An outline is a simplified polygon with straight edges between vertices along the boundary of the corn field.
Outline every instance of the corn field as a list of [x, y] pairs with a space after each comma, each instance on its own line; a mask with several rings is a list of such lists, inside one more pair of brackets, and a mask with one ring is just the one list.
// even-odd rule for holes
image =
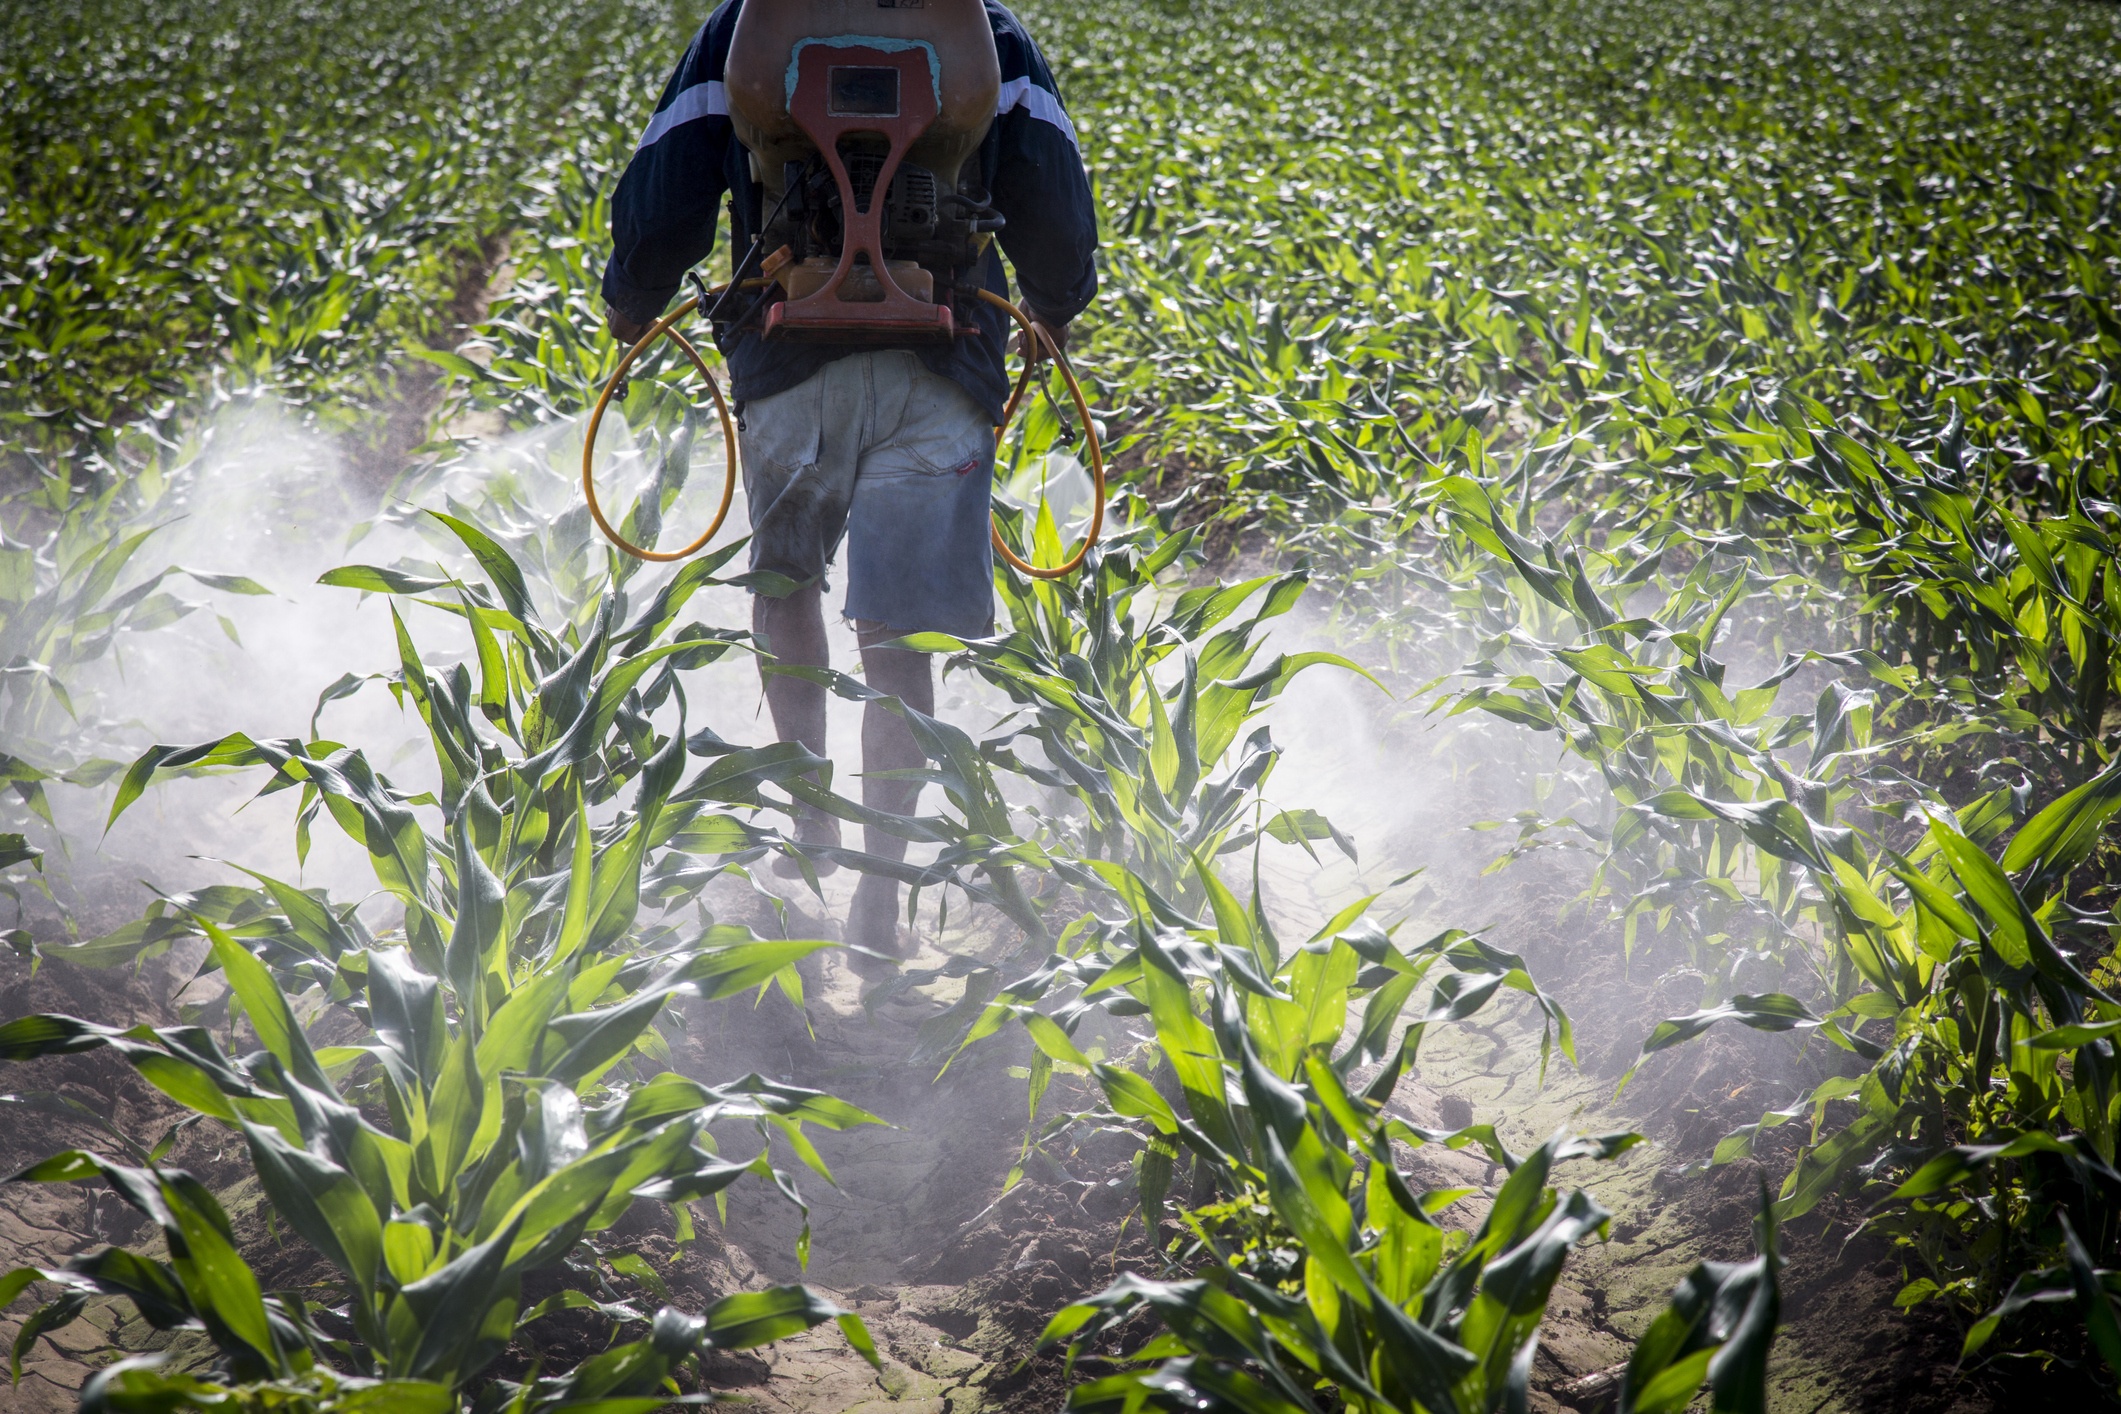
[[[678, 567], [645, 566], [598, 539], [573, 483], [587, 412], [618, 359], [597, 295], [617, 174], [703, 9], [614, 0], [431, 7], [329, 0], [79, 0], [0, 15], [0, 917], [1, 1308], [24, 1409], [640, 1412], [733, 1399], [797, 1411], [1206, 1410], [1244, 1414], [1936, 1410], [2114, 1402], [2121, 1382], [2121, 9], [2105, 0], [1825, 0], [1819, 4], [1202, 0], [1021, 7], [1058, 73], [1098, 193], [1103, 287], [1073, 345], [1116, 468], [1106, 537], [1076, 577], [1044, 582], [998, 567], [994, 637], [906, 639], [946, 666], [942, 708], [886, 700], [928, 758], [912, 814], [864, 806], [853, 771], [761, 726], [758, 673], [807, 673], [850, 709], [879, 699], [857, 674], [777, 664], [748, 626], [739, 534]], [[680, 545], [721, 487], [719, 423], [682, 360], [636, 368], [601, 463], [629, 539]], [[1003, 443], [997, 518], [1022, 553], [1060, 560], [1084, 435], [1056, 381]], [[847, 878], [899, 880], [921, 951], [882, 976], [837, 940]], [[797, 837], [816, 811], [907, 841], [904, 859]]]

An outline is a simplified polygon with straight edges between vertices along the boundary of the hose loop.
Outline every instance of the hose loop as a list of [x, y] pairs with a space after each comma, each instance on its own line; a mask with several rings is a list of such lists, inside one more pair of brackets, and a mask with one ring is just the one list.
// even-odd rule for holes
[[[676, 322], [700, 306], [704, 297], [727, 290], [726, 283], [687, 299], [651, 327], [623, 356], [598, 398], [585, 433], [581, 484], [592, 518], [604, 536], [623, 552], [643, 561], [670, 562], [688, 558], [703, 549], [720, 530], [732, 505], [739, 463], [735, 423], [727, 399], [694, 344], [674, 328]], [[721, 422], [725, 449], [725, 474], [720, 504], [708, 528], [695, 540], [678, 551], [656, 551], [632, 544], [609, 522], [598, 499], [594, 479], [594, 451], [601, 423], [609, 405], [627, 382], [628, 371], [658, 338], [672, 338], [691, 362], [712, 395]], [[1026, 360], [996, 431], [997, 449], [1024, 400], [1041, 359], [1051, 357], [1079, 413], [1086, 439], [1094, 485], [1091, 520], [1082, 543], [1058, 566], [1038, 567], [1016, 553], [1003, 538], [998, 524], [990, 520], [991, 546], [1014, 570], [1035, 579], [1054, 580], [1078, 570], [1101, 535], [1106, 496], [1106, 470], [1090, 407], [1070, 363], [1049, 329], [1012, 303], [988, 290], [979, 290], [980, 299], [1007, 312], [1025, 332]], [[765, 281], [746, 281], [747, 288]]]
[[[734, 419], [721, 388], [692, 342], [672, 326], [701, 303], [694, 295], [661, 319], [627, 352], [601, 392], [585, 433], [582, 467], [582, 487], [592, 518], [605, 536], [623, 552], [643, 561], [670, 562], [684, 559], [703, 550], [724, 523], [732, 504], [739, 462]], [[692, 543], [677, 551], [659, 551], [637, 546], [622, 536], [606, 517], [597, 497], [594, 480], [594, 449], [603, 416], [617, 391], [626, 384], [628, 371], [650, 345], [666, 334], [675, 341], [691, 362], [712, 395], [720, 420], [725, 444], [725, 477], [719, 506], [708, 528]]]
[[1090, 524], [1081, 543], [1059, 566], [1039, 567], [1017, 554], [1001, 536], [999, 525], [990, 521], [990, 537], [994, 550], [1015, 570], [1034, 579], [1051, 580], [1065, 577], [1079, 568], [1101, 535], [1106, 497], [1106, 472], [1101, 445], [1087, 400], [1066, 355], [1045, 325], [1031, 318], [1024, 310], [984, 288], [978, 292], [980, 299], [1009, 313], [1025, 331], [1026, 361], [1005, 410], [1002, 424], [996, 429], [997, 449], [1026, 396], [1041, 357], [1051, 356], [1081, 417], [1094, 483]]

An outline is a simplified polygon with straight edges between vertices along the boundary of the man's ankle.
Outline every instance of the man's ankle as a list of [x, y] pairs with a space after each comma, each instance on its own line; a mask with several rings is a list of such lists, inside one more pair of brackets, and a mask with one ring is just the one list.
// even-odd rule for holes
[[[799, 812], [789, 832], [790, 838], [800, 853], [822, 848], [837, 849], [842, 845], [839, 819], [822, 811], [806, 807]], [[797, 858], [783, 856], [775, 861], [773, 869], [778, 876], [786, 878], [802, 877], [803, 870]], [[811, 858], [809, 862], [817, 875], [824, 876], [836, 872], [839, 866], [837, 861], [829, 858]]]
[[899, 888], [897, 882], [878, 875], [864, 875], [850, 904], [843, 938], [848, 944], [891, 956], [905, 957], [912, 950], [901, 946], [899, 934]]

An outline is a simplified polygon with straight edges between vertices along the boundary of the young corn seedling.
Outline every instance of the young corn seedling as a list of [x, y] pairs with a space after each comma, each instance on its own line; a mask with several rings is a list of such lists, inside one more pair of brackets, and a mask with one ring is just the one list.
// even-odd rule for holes
[[[1822, 1020], [1831, 1037], [1834, 1024], [1889, 1023], [1889, 1039], [1845, 1038], [1872, 1066], [1862, 1076], [1830, 1079], [1792, 1107], [1769, 1113], [1724, 1141], [1714, 1157], [1726, 1162], [1748, 1154], [1759, 1132], [1812, 1112], [1813, 1138], [1784, 1184], [1781, 1212], [1801, 1215], [1857, 1174], [1885, 1188], [1870, 1220], [1924, 1270], [1899, 1297], [1908, 1306], [1940, 1295], [1981, 1317], [1965, 1337], [1968, 1357], [1984, 1349], [2004, 1320], [2034, 1302], [2074, 1300], [2097, 1355], [2121, 1376], [2100, 1332], [2111, 1321], [2102, 1287], [2071, 1275], [2121, 1240], [2121, 1184], [2114, 1165], [2121, 1100], [2112, 1035], [2121, 1029], [2121, 1006], [2071, 962], [2072, 943], [2107, 924], [2069, 902], [2069, 877], [2097, 849], [2102, 828], [2121, 807], [2121, 764], [2042, 809], [1999, 854], [1984, 848], [1939, 808], [1918, 847], [1905, 854], [1857, 843], [1813, 866], [1852, 949], [1876, 960], [1877, 984]], [[1644, 1051], [1675, 1044], [1726, 1018], [1773, 1030], [1822, 1026], [1791, 997], [1752, 997], [1659, 1024]], [[1836, 1101], [1853, 1101], [1855, 1114], [1833, 1127], [1823, 1120]]]
[[[607, 1078], [678, 985], [720, 996], [757, 983], [781, 962], [707, 951], [621, 1002], [592, 1007], [617, 967], [536, 975], [485, 1020], [449, 1016], [441, 983], [381, 950], [368, 956], [370, 1044], [314, 1049], [270, 971], [222, 930], [198, 920], [263, 1050], [236, 1058], [200, 1027], [118, 1029], [46, 1014], [0, 1025], [0, 1058], [20, 1060], [110, 1046], [177, 1103], [240, 1134], [271, 1210], [330, 1265], [331, 1300], [265, 1293], [241, 1254], [227, 1212], [197, 1178], [154, 1160], [128, 1166], [83, 1149], [63, 1152], [15, 1176], [22, 1182], [101, 1181], [163, 1229], [168, 1261], [115, 1247], [84, 1254], [55, 1269], [19, 1268], [0, 1278], [0, 1295], [11, 1301], [36, 1281], [56, 1282], [68, 1293], [30, 1316], [15, 1342], [15, 1369], [30, 1342], [80, 1315], [90, 1294], [126, 1298], [155, 1329], [204, 1328], [230, 1381], [340, 1390], [349, 1409], [373, 1397], [454, 1410], [521, 1327], [555, 1311], [593, 1306], [620, 1321], [644, 1317], [568, 1289], [522, 1309], [523, 1277], [561, 1265], [582, 1238], [611, 1224], [640, 1197], [680, 1204], [719, 1192], [748, 1172], [787, 1184], [762, 1149], [750, 1162], [726, 1162], [709, 1147], [705, 1127], [722, 1118], [750, 1117], [815, 1161], [801, 1127], [874, 1123], [872, 1116], [827, 1096], [752, 1078], [718, 1089], [667, 1072], [639, 1085]], [[799, 1286], [728, 1297], [697, 1319], [664, 1311], [651, 1338], [628, 1345], [612, 1385], [645, 1394], [684, 1356], [708, 1348], [741, 1348], [835, 1317], [868, 1354], [860, 1323]], [[212, 1407], [213, 1387], [137, 1365], [108, 1377], [132, 1397]]]
[[[0, 870], [32, 862], [42, 874], [46, 843], [58, 838], [46, 787], [55, 783], [96, 786], [116, 771], [115, 763], [98, 758], [107, 725], [72, 697], [85, 667], [121, 657], [130, 636], [159, 629], [211, 606], [181, 597], [171, 587], [183, 580], [213, 591], [246, 595], [266, 594], [266, 588], [246, 576], [205, 572], [169, 565], [121, 587], [160, 527], [112, 530], [127, 499], [116, 485], [69, 507], [40, 545], [19, 544], [0, 531], [0, 742], [0, 784], [7, 792], [0, 814]], [[14, 940], [24, 950], [33, 946], [24, 933]], [[57, 904], [63, 896], [46, 886], [45, 893]], [[221, 616], [224, 631], [234, 634], [233, 623]], [[20, 902], [14, 884], [0, 886]]]
[[1743, 1263], [1704, 1261], [1689, 1271], [1639, 1340], [1627, 1363], [1616, 1403], [1620, 1414], [1676, 1414], [1691, 1406], [1705, 1383], [1715, 1414], [1754, 1414], [1767, 1408], [1767, 1360], [1780, 1315], [1779, 1256], [1774, 1207], [1763, 1186], [1760, 1213], [1754, 1224], [1755, 1257]]
[[[1907, 1177], [1880, 1218], [1933, 1272], [1907, 1289], [1909, 1304], [1945, 1290], [1977, 1312], [1993, 1306], [2029, 1264], [2048, 1282], [2039, 1299], [2054, 1299], [2067, 1220], [2102, 1242], [2113, 1101], [2102, 1024], [2112, 1004], [2072, 959], [2102, 940], [2108, 920], [2068, 898], [2069, 874], [2093, 855], [2115, 794], [2112, 768], [2025, 823], [2003, 849], [2016, 809], [2009, 790], [1995, 790], [1957, 811], [1915, 782], [1929, 832], [1902, 856], [1879, 838], [1893, 818], [1837, 818], [1880, 781], [1868, 696], [1831, 683], [1810, 721], [1771, 714], [1773, 679], [1727, 703], [1707, 651], [1711, 629], [1664, 613], [1622, 621], [1548, 544], [1529, 543], [1476, 487], [1455, 491], [1471, 535], [1508, 560], [1530, 590], [1568, 612], [1585, 646], [1530, 649], [1569, 669], [1568, 678], [1523, 678], [1458, 694], [1457, 704], [1568, 732], [1570, 749], [1597, 762], [1616, 804], [1595, 889], [1613, 887], [1609, 873], [1641, 881], [1633, 913], [1682, 908], [1683, 936], [1752, 939], [1765, 935], [1824, 945], [1811, 967], [1819, 1014], [1788, 993], [1734, 994], [1657, 1026], [1645, 1054], [1685, 1041], [1724, 1019], [1771, 1031], [1814, 1030], [1874, 1065], [1867, 1076], [1833, 1076], [1798, 1104], [1770, 1113], [1717, 1148], [1718, 1163], [1746, 1155], [1756, 1133], [1812, 1111], [1815, 1136], [1784, 1184], [1783, 1213], [1806, 1213], [1854, 1172]], [[1889, 690], [1906, 690], [1914, 676], [1862, 650], [1831, 659], [1866, 670]], [[1750, 911], [1687, 915], [1685, 890], [1709, 885]], [[1665, 640], [1692, 656], [1677, 665], [1632, 657], [1623, 644]], [[1991, 1184], [1982, 1205], [1939, 1195], [1976, 1180]], [[1820, 1135], [1829, 1104], [1853, 1100], [1857, 1115]], [[1910, 1169], [1941, 1140], [1958, 1140], [1955, 1150], [1910, 1177]], [[1810, 738], [1811, 757], [1801, 771], [1778, 754]], [[1865, 1022], [1891, 1023], [1890, 1043], [1860, 1034]], [[1989, 1072], [2013, 1078], [2000, 1089], [1965, 1081]], [[1730, 597], [1707, 592], [1694, 601], [1721, 614]], [[1969, 1339], [1976, 1351], [1997, 1327], [1990, 1318]], [[1996, 1227], [2003, 1208], [2022, 1215]]]
[[[1934, 791], [1884, 765], [1886, 754], [1949, 741], [1957, 723], [1984, 717], [1916, 694], [1917, 674], [1868, 650], [1808, 656], [1867, 672], [1887, 694], [1887, 711], [1944, 719], [1889, 744], [1874, 738], [1873, 694], [1830, 683], [1809, 719], [1773, 714], [1774, 689], [1802, 659], [1793, 654], [1776, 677], [1726, 698], [1710, 649], [1716, 623], [1748, 585], [1745, 564], [1715, 580], [1698, 565], [1662, 611], [1626, 617], [1555, 542], [1522, 534], [1483, 488], [1446, 480], [1442, 489], [1464, 534], [1503, 562], [1528, 595], [1561, 611], [1577, 643], [1553, 648], [1520, 633], [1509, 650], [1565, 670], [1464, 690], [1452, 703], [1565, 733], [1570, 751], [1596, 763], [1613, 803], [1592, 891], [1634, 892], [1627, 921], [1654, 915], [1685, 937], [1748, 945], [1779, 936], [1812, 974], [1799, 992], [1738, 993], [1721, 966], [1708, 1005], [1658, 1024], [1643, 1046], [1646, 1055], [1680, 1043], [1727, 1019], [1766, 1031], [1814, 1031], [1870, 1065], [1869, 1073], [1837, 1076], [1723, 1141], [1715, 1163], [1748, 1155], [1757, 1134], [1811, 1112], [1812, 1138], [1783, 1184], [1782, 1215], [1804, 1214], [1858, 1173], [1889, 1184], [1875, 1222], [1928, 1271], [1905, 1288], [1904, 1305], [1942, 1294], [1983, 1317], [1968, 1334], [1967, 1353], [1980, 1351], [2006, 1316], [2073, 1293], [2066, 1246], [2109, 1251], [2114, 1099], [2106, 1021], [2121, 1014], [2076, 960], [2103, 944], [2111, 919], [2071, 898], [2070, 876], [2094, 855], [2117, 796], [2111, 766], [2008, 834], [2025, 807], [2004, 787], [1953, 809]], [[2085, 1294], [2077, 1299], [2096, 1349], [2107, 1308]], [[1914, 794], [1912, 806], [1881, 814], [1874, 799], [1884, 784]], [[1627, 584], [1626, 560], [1610, 551], [1590, 560]], [[1676, 663], [1644, 651], [1661, 640], [1684, 654]], [[1836, 1102], [1854, 1103], [1854, 1116], [1827, 1124]], [[1928, 828], [1909, 841], [1895, 815]], [[1786, 753], [1809, 743], [1802, 769]]]

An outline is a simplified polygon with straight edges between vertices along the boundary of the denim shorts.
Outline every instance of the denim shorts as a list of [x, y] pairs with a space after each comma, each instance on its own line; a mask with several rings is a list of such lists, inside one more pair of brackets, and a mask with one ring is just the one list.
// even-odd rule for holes
[[903, 632], [938, 631], [961, 637], [985, 637], [993, 627], [993, 589], [989, 523], [995, 440], [988, 416], [966, 391], [904, 350], [880, 350], [838, 358], [802, 384], [744, 405], [741, 416], [743, 472], [752, 529], [751, 566], [800, 581], [821, 580], [844, 538], [848, 542], [845, 617]]

